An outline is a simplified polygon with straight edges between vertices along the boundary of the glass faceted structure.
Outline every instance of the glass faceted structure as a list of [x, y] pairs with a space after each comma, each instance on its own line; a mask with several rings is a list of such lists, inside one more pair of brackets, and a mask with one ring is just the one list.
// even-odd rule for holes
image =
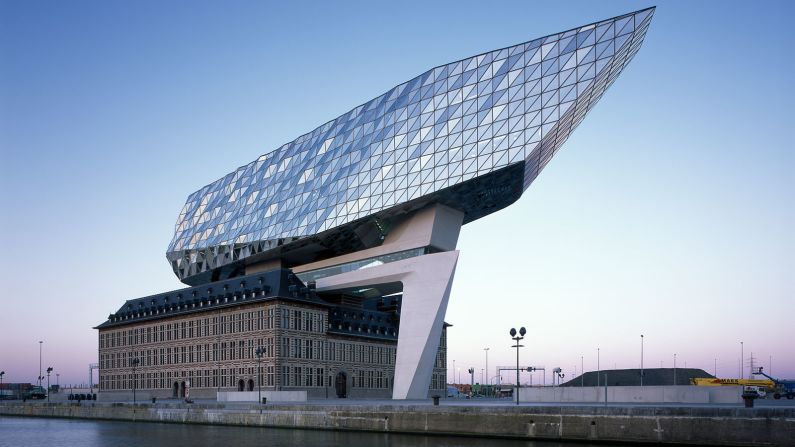
[[288, 259], [288, 263], [310, 262], [318, 256], [347, 253], [378, 244], [394, 217], [437, 201], [465, 213], [464, 224], [498, 210], [517, 200], [638, 51], [653, 15], [653, 7], [433, 68], [190, 194], [180, 214], [166, 255], [179, 279], [193, 285], [242, 275], [247, 264], [273, 258]]

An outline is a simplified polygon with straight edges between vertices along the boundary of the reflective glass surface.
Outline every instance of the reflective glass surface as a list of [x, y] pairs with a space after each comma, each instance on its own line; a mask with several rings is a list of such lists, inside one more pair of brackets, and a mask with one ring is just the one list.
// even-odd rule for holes
[[318, 269], [296, 274], [302, 282], [306, 283], [326, 277], [348, 272], [356, 271], [406, 259], [426, 254], [426, 248], [415, 248], [407, 250], [388, 254], [324, 268]]
[[269, 250], [286, 243], [329, 230], [513, 164], [524, 163], [524, 185], [526, 189], [640, 47], [655, 9], [650, 8], [436, 67], [265, 155], [191, 194], [180, 213], [167, 255], [176, 274], [182, 279]]

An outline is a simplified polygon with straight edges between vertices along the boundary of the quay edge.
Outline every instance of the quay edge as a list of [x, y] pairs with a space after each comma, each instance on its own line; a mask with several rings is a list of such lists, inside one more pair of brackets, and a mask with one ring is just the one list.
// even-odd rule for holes
[[81, 406], [74, 403], [0, 403], [0, 415], [130, 421], [357, 431], [539, 440], [698, 445], [795, 446], [795, 408], [748, 408], [666, 407], [524, 406], [469, 406], [387, 405], [275, 404], [258, 407], [254, 405], [198, 404], [170, 403], [145, 404], [84, 402]]

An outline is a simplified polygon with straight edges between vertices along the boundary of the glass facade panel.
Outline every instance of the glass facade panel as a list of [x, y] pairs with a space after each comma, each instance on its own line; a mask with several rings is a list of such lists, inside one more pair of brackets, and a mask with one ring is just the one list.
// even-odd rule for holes
[[166, 257], [181, 280], [314, 235], [337, 228], [371, 215], [517, 164], [524, 164], [523, 189], [527, 188], [638, 50], [654, 13], [651, 8], [436, 67], [241, 167], [191, 194], [179, 215]]

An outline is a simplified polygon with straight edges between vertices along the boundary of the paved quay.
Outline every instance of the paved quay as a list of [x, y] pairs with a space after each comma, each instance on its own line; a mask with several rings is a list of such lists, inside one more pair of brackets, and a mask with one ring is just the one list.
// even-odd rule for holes
[[161, 401], [157, 403], [85, 402], [81, 403], [11, 402], [0, 403], [0, 415], [36, 417], [50, 417], [200, 424], [402, 433], [539, 440], [707, 445], [795, 445], [795, 407], [788, 405], [758, 405], [754, 408], [723, 405], [555, 405], [511, 404], [504, 400], [445, 400], [437, 407], [426, 401], [312, 401], [300, 404], [223, 404], [210, 401], [188, 404], [175, 401]]

